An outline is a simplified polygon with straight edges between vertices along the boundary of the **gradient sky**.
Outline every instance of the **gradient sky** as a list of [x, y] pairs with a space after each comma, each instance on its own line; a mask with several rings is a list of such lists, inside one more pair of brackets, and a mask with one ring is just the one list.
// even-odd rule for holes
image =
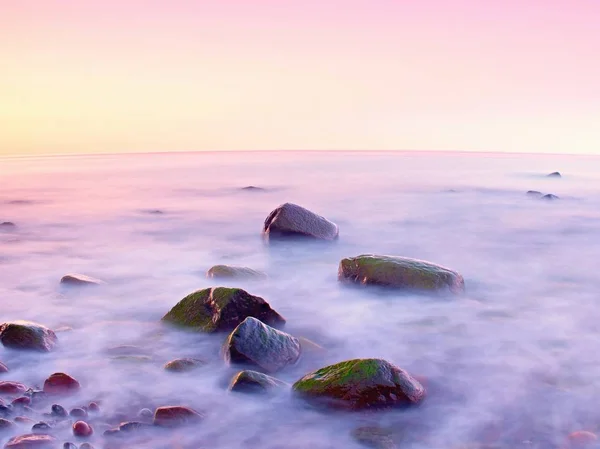
[[0, 154], [264, 149], [390, 149], [600, 153], [600, 0], [301, 0], [13, 0], [0, 1]]

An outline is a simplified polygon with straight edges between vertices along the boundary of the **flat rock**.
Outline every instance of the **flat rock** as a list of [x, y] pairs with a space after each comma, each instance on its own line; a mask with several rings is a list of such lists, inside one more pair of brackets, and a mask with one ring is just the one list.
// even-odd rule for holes
[[28, 390], [27, 386], [19, 382], [11, 381], [0, 381], [0, 394], [6, 394], [4, 395], [13, 394], [22, 394]]
[[270, 392], [278, 388], [285, 387], [286, 383], [268, 375], [250, 370], [244, 370], [235, 375], [230, 383], [229, 390], [232, 391], [248, 393], [265, 393]]
[[250, 191], [261, 192], [266, 190], [263, 188], [251, 185], [249, 186], [243, 187], [242, 190], [246, 191]]
[[338, 273], [338, 280], [367, 285], [378, 285], [403, 289], [436, 291], [441, 290], [449, 290], [454, 293], [464, 292], [464, 279], [459, 273], [444, 267], [425, 261], [403, 257], [372, 255], [361, 255], [356, 257], [346, 258], [340, 262]]
[[18, 436], [9, 440], [4, 447], [6, 449], [54, 449], [58, 447], [58, 441], [53, 436], [44, 434], [28, 434], [24, 435]]
[[189, 358], [178, 358], [180, 359], [175, 359], [165, 364], [164, 369], [168, 371], [175, 372], [188, 372], [203, 366], [207, 363], [199, 359]]
[[203, 419], [203, 415], [190, 408], [182, 406], [165, 406], [157, 408], [154, 414], [154, 425], [162, 427], [175, 427], [195, 423], [200, 421]]
[[270, 325], [279, 326], [285, 324], [285, 319], [275, 311], [269, 305], [263, 298], [251, 295], [244, 290], [236, 288], [215, 287], [197, 291], [187, 296], [171, 309], [161, 320], [176, 325], [194, 328], [201, 331], [208, 332], [230, 331], [240, 324], [246, 317], [254, 317]]
[[296, 362], [300, 356], [301, 348], [298, 339], [288, 334], [275, 329], [252, 317], [248, 317], [231, 332], [224, 346], [224, 355], [226, 362], [255, 365], [268, 372], [276, 372]]
[[207, 278], [229, 279], [233, 278], [244, 279], [265, 279], [268, 277], [265, 273], [245, 267], [232, 266], [226, 265], [215, 265], [207, 271]]
[[64, 394], [77, 392], [80, 388], [79, 382], [75, 379], [67, 374], [63, 373], [54, 373], [44, 382], [43, 391], [47, 394]]
[[67, 274], [61, 278], [60, 283], [64, 285], [75, 286], [80, 286], [101, 285], [106, 283], [101, 280], [88, 276], [82, 274], [78, 274], [72, 273], [74, 274]]
[[293, 385], [293, 390], [303, 398], [315, 401], [331, 407], [355, 410], [395, 406], [406, 406], [420, 403], [425, 398], [425, 389], [419, 382], [404, 370], [382, 359], [354, 359], [327, 366], [304, 376]]
[[290, 203], [286, 203], [279, 206], [269, 214], [264, 223], [263, 230], [263, 235], [269, 239], [274, 238], [297, 237], [308, 237], [316, 239], [332, 241], [338, 238], [339, 234], [339, 229], [337, 225], [323, 217], [295, 204]]
[[49, 352], [53, 350], [56, 345], [58, 340], [54, 332], [41, 324], [27, 321], [16, 321], [4, 323], [0, 327], [0, 340], [5, 347], [20, 350], [28, 350], [44, 352]]
[[560, 178], [561, 176], [560, 172], [553, 172], [549, 174], [548, 173], [547, 177]]

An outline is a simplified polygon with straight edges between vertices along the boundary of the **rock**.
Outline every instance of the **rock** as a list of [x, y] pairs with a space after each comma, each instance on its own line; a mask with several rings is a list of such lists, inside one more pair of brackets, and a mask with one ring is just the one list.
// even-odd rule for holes
[[42, 434], [27, 434], [25, 435], [17, 436], [8, 441], [4, 447], [4, 449], [54, 449], [57, 447], [58, 443], [56, 439], [50, 435]]
[[0, 363], [0, 373], [5, 373], [9, 371], [8, 367], [1, 362]]
[[361, 255], [356, 257], [342, 259], [340, 263], [338, 273], [338, 280], [368, 285], [377, 285], [403, 289], [436, 291], [447, 289], [454, 293], [464, 292], [464, 279], [460, 274], [447, 268], [428, 262], [404, 257], [369, 255]]
[[106, 437], [117, 437], [121, 435], [119, 429], [108, 429], [103, 432], [103, 435]]
[[216, 265], [207, 270], [207, 277], [209, 278], [232, 279], [230, 278], [251, 279], [267, 279], [267, 274], [246, 267], [242, 267], [225, 265]]
[[420, 403], [425, 398], [425, 388], [405, 371], [384, 360], [378, 359], [354, 359], [327, 366], [304, 376], [293, 385], [293, 390], [303, 398], [316, 401], [335, 408], [354, 409], [362, 409], [401, 405], [411, 405]]
[[248, 317], [238, 326], [230, 334], [224, 346], [224, 352], [225, 360], [231, 363], [239, 363], [256, 365], [268, 372], [276, 372], [296, 362], [300, 355], [301, 350], [299, 340], [286, 333], [277, 330], [252, 317]]
[[63, 373], [54, 373], [47, 379], [44, 384], [43, 391], [48, 394], [60, 394], [73, 393], [79, 390], [80, 386], [79, 382], [72, 377], [67, 374]]
[[541, 199], [546, 200], [558, 200], [559, 198], [558, 196], [551, 194], [546, 194], [541, 197]]
[[18, 416], [14, 418], [14, 421], [19, 423], [22, 424], [30, 424], [35, 423], [33, 419], [26, 417], [22, 416]]
[[231, 391], [253, 393], [262, 393], [269, 392], [277, 388], [286, 386], [287, 384], [273, 377], [251, 370], [244, 370], [235, 375], [230, 384], [229, 389]]
[[152, 357], [147, 356], [143, 355], [122, 355], [120, 356], [115, 356], [110, 358], [110, 360], [120, 362], [135, 363], [139, 364], [140, 363], [148, 363], [153, 361]]
[[598, 438], [594, 433], [587, 431], [576, 431], [568, 435], [568, 439], [569, 447], [575, 449], [583, 448], [593, 446], [597, 443]]
[[36, 323], [25, 321], [6, 322], [0, 326], [0, 340], [5, 347], [13, 349], [24, 350], [31, 350], [45, 352], [49, 352], [53, 350], [58, 341], [56, 335], [53, 331], [42, 325]]
[[549, 177], [560, 178], [561, 176], [560, 172], [553, 172], [547, 175], [547, 177]]
[[243, 187], [242, 190], [249, 191], [265, 191], [265, 189], [263, 188], [250, 185], [250, 186]]
[[162, 318], [163, 321], [176, 325], [195, 328], [205, 332], [230, 331], [240, 324], [246, 317], [254, 317], [270, 325], [276, 326], [283, 325], [285, 321], [263, 298], [251, 295], [244, 290], [237, 288], [216, 287], [197, 291], [185, 297]]
[[339, 230], [338, 226], [325, 218], [314, 213], [300, 206], [290, 203], [286, 203], [279, 206], [269, 214], [264, 223], [263, 234], [267, 239], [291, 237], [306, 237], [323, 240], [331, 241], [337, 239], [339, 235]]
[[106, 283], [104, 281], [80, 274], [74, 274], [67, 274], [61, 278], [60, 283], [64, 285], [75, 286], [81, 286], [102, 285]]
[[15, 425], [13, 422], [3, 418], [0, 418], [0, 432], [2, 432], [13, 429]]
[[131, 421], [129, 422], [121, 423], [119, 427], [119, 431], [122, 432], [132, 432], [143, 429], [146, 429], [152, 426], [148, 423], [144, 423], [136, 421]]
[[65, 442], [63, 445], [63, 449], [77, 449], [77, 446], [73, 443], [69, 442]]
[[88, 417], [88, 415], [87, 411], [82, 408], [74, 408], [69, 412], [69, 416], [79, 419], [80, 418], [84, 418]]
[[12, 381], [0, 381], [0, 395], [17, 394], [24, 394], [27, 390], [27, 386], [21, 383]]
[[187, 407], [179, 406], [166, 406], [157, 408], [154, 414], [154, 425], [162, 427], [175, 427], [183, 425], [195, 423], [201, 421], [203, 417], [201, 414]]
[[120, 345], [111, 347], [106, 350], [106, 354], [113, 356], [123, 356], [150, 355], [150, 353], [142, 348], [132, 345]]
[[9, 221], [5, 221], [5, 222], [0, 223], [0, 227], [5, 228], [12, 228], [16, 227], [15, 223]]
[[390, 434], [392, 433], [380, 427], [372, 426], [364, 426], [356, 429], [352, 432], [353, 438], [364, 446], [376, 449], [394, 449], [396, 446]]
[[79, 448], [80, 449], [94, 449], [94, 448], [91, 444], [86, 442], [86, 443], [81, 444]]
[[53, 404], [51, 407], [51, 415], [56, 417], [63, 418], [67, 417], [68, 415], [66, 409], [62, 406], [58, 404]]
[[543, 194], [541, 192], [537, 191], [530, 190], [525, 193], [530, 196], [541, 197]]
[[52, 428], [48, 423], [42, 421], [37, 423], [33, 425], [31, 429], [33, 433], [39, 433], [44, 434], [49, 432]]
[[72, 428], [74, 436], [83, 438], [91, 436], [93, 433], [93, 429], [89, 424], [84, 421], [78, 421], [73, 424]]
[[95, 402], [91, 402], [88, 406], [88, 411], [91, 413], [98, 413], [100, 412], [100, 408], [98, 404]]
[[164, 369], [168, 371], [175, 372], [185, 372], [193, 370], [197, 368], [206, 364], [207, 363], [199, 359], [187, 358], [182, 358], [173, 360], [164, 365]]
[[154, 414], [150, 409], [146, 408], [143, 409], [142, 408], [138, 414], [138, 415], [140, 418], [149, 419], [153, 418]]
[[24, 396], [17, 398], [12, 401], [11, 404], [14, 407], [20, 407], [29, 406], [31, 403], [31, 398], [27, 396]]

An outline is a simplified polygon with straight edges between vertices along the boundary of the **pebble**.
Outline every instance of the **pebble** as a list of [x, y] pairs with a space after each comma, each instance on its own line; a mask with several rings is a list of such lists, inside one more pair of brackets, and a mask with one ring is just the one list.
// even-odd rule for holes
[[151, 419], [154, 417], [154, 413], [149, 409], [147, 408], [145, 408], [139, 411], [138, 416], [142, 418]]
[[31, 404], [31, 398], [26, 396], [22, 396], [22, 397], [17, 398], [12, 401], [11, 404], [12, 405], [16, 407], [21, 406], [26, 406]]
[[0, 416], [9, 416], [11, 413], [12, 415], [12, 406], [3, 404], [0, 404]]
[[98, 404], [95, 402], [91, 402], [88, 406], [88, 411], [91, 413], [98, 413], [100, 412], [100, 408]]
[[80, 383], [72, 377], [67, 374], [63, 373], [54, 373], [45, 381], [43, 389], [44, 392], [50, 394], [62, 394], [71, 393], [76, 391], [80, 389]]
[[27, 386], [19, 382], [9, 381], [0, 381], [0, 394], [24, 394], [27, 390]]
[[154, 425], [164, 427], [174, 427], [183, 425], [194, 422], [200, 421], [204, 416], [187, 407], [179, 406], [166, 406], [157, 408], [154, 415]]
[[93, 430], [91, 426], [87, 423], [83, 421], [78, 421], [73, 424], [73, 434], [78, 437], [88, 437], [92, 435], [93, 434]]
[[0, 418], [0, 431], [2, 431], [10, 429], [14, 426], [14, 423], [13, 422], [3, 418]]
[[63, 445], [63, 449], [77, 449], [77, 446], [74, 444], [70, 442], [65, 442]]
[[66, 409], [62, 406], [58, 404], [53, 404], [51, 408], [53, 417], [54, 416], [61, 417], [67, 417], [68, 415]]
[[89, 415], [88, 414], [85, 409], [81, 408], [75, 408], [70, 411], [69, 415], [74, 418], [85, 418]]
[[37, 423], [32, 426], [32, 432], [35, 433], [47, 433], [50, 429], [51, 431], [51, 426], [47, 423], [42, 421]]
[[56, 439], [50, 435], [40, 434], [28, 434], [15, 437], [8, 441], [4, 447], [4, 449], [21, 449], [40, 448], [38, 449], [54, 448], [56, 444]]
[[593, 445], [597, 442], [598, 438], [594, 433], [587, 431], [578, 431], [570, 433], [568, 437], [570, 448], [581, 448], [588, 447]]
[[14, 418], [14, 421], [23, 424], [28, 424], [35, 423], [33, 419], [23, 416], [18, 416]]

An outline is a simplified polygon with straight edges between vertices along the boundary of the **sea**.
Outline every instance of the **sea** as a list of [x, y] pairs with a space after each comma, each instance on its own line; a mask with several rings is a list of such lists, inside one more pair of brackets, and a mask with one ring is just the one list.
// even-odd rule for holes
[[[15, 227], [0, 226], [0, 321], [31, 320], [56, 330], [60, 344], [48, 355], [0, 348], [0, 360], [11, 370], [0, 377], [39, 388], [51, 373], [66, 372], [83, 386], [78, 394], [59, 400], [68, 409], [98, 401], [103, 415], [90, 422], [96, 431], [88, 441], [96, 448], [165, 448], [358, 449], [365, 446], [354, 437], [357, 427], [382, 428], [397, 447], [438, 449], [483, 448], [568, 449], [573, 431], [600, 432], [600, 157], [530, 154], [419, 152], [322, 152], [280, 151], [91, 155], [0, 158], [0, 222], [14, 222]], [[228, 384], [241, 367], [225, 363], [221, 349], [227, 335], [184, 331], [164, 325], [160, 320], [179, 300], [195, 290], [216, 286], [239, 287], [268, 301], [287, 321], [284, 332], [316, 342], [321, 348], [305, 351], [297, 363], [273, 375], [289, 385], [315, 369], [353, 358], [383, 358], [422, 380], [428, 395], [420, 407], [351, 413], [321, 409], [296, 397], [289, 386], [270, 396], [228, 392]], [[339, 260], [362, 254], [397, 255], [427, 260], [461, 272], [467, 289], [463, 295], [433, 295], [344, 286], [337, 278]], [[297, 241], [271, 245], [260, 235], [265, 217], [285, 201], [301, 205], [339, 225], [339, 239], [331, 244]], [[138, 411], [166, 405], [185, 405], [205, 415], [201, 423], [191, 427], [147, 433], [141, 431], [115, 442], [102, 433], [120, 422], [139, 420]], [[245, 266], [267, 273], [267, 280], [214, 280], [205, 275], [215, 263]], [[66, 288], [59, 280], [67, 273], [81, 273], [107, 282], [95, 288]], [[163, 365], [180, 356], [201, 359], [207, 364], [189, 373], [166, 372]], [[0, 445], [13, 436], [31, 432], [31, 422], [0, 431]], [[51, 431], [59, 443], [75, 440], [68, 425], [56, 425]], [[131, 357], [114, 356], [123, 345], [133, 347]], [[531, 190], [559, 197], [549, 200], [526, 193]], [[562, 177], [546, 176], [558, 170]]]

